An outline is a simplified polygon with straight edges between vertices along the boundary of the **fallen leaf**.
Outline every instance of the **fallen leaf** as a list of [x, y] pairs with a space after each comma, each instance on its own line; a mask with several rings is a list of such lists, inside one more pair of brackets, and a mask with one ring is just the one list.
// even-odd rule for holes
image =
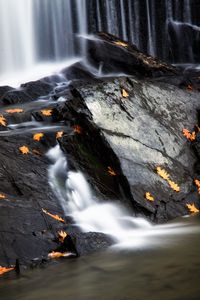
[[45, 135], [42, 133], [37, 133], [33, 135], [33, 140], [38, 141], [42, 140], [40, 139]]
[[198, 192], [200, 195], [200, 181], [198, 180], [193, 181], [195, 182], [195, 184], [198, 188]]
[[154, 201], [154, 197], [149, 193], [151, 192], [146, 192], [145, 197], [146, 199], [150, 201]]
[[58, 238], [61, 243], [63, 243], [68, 234], [64, 231], [59, 231], [58, 234]]
[[55, 259], [53, 258], [56, 258], [67, 257], [71, 254], [66, 252], [65, 253], [57, 252], [54, 251], [50, 253], [49, 252], [48, 257]]
[[5, 126], [3, 127], [7, 126], [6, 119], [2, 116], [4, 115], [0, 115], [0, 125]]
[[51, 116], [53, 111], [52, 109], [43, 109], [45, 110], [41, 110], [41, 113], [45, 116]]
[[0, 265], [0, 275], [4, 275], [3, 274], [11, 271], [15, 269], [14, 267], [7, 268], [5, 267], [1, 267]]
[[126, 98], [130, 97], [129, 96], [128, 92], [124, 89], [122, 89], [122, 97]]
[[117, 176], [117, 173], [110, 167], [108, 167], [108, 172], [110, 176]]
[[180, 192], [180, 187], [177, 185], [179, 184], [177, 184], [171, 180], [169, 178], [167, 181], [170, 186], [174, 191], [179, 192]]
[[25, 110], [18, 108], [14, 108], [16, 109], [9, 109], [5, 110], [6, 112], [11, 114], [16, 113], [21, 113]]
[[191, 213], [195, 213], [200, 212], [200, 210], [196, 208], [195, 204], [186, 204], [186, 205]]
[[73, 127], [74, 133], [81, 134], [82, 132], [82, 128], [78, 125], [74, 125]]
[[49, 213], [47, 210], [42, 209], [43, 212], [48, 215], [54, 219], [59, 221], [63, 223], [65, 223], [64, 218], [63, 220], [60, 216]]
[[56, 135], [56, 139], [58, 139], [62, 137], [64, 133], [63, 131], [59, 131], [61, 132], [57, 132]]
[[185, 129], [182, 130], [184, 136], [188, 139], [188, 140], [193, 141], [196, 139], [196, 133], [193, 131], [191, 134], [189, 130]]
[[168, 180], [170, 176], [167, 172], [167, 171], [161, 168], [162, 167], [157, 167], [156, 172], [157, 170], [157, 174], [161, 177], [166, 180]]
[[23, 154], [28, 154], [30, 152], [28, 147], [26, 146], [23, 146], [19, 147], [20, 152]]
[[117, 45], [119, 46], [126, 47], [129, 45], [126, 43], [121, 41], [117, 41], [113, 43]]
[[5, 199], [7, 197], [3, 194], [0, 194], [0, 199]]

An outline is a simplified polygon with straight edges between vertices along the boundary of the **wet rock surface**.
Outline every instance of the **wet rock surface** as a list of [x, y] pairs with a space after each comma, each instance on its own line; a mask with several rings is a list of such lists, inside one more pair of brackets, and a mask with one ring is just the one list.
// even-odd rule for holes
[[[63, 72], [68, 78], [72, 77], [73, 82], [61, 84], [56, 76], [27, 84], [16, 90], [9, 87], [0, 87], [0, 114], [6, 118], [7, 126], [0, 126], [0, 194], [5, 195], [0, 200], [0, 265], [13, 265], [18, 258], [21, 265], [25, 265], [46, 260], [49, 252], [56, 250], [59, 246], [55, 239], [59, 230], [66, 230], [69, 234], [79, 255], [105, 248], [113, 243], [112, 239], [104, 234], [94, 233], [81, 233], [79, 229], [73, 227], [71, 220], [65, 219], [66, 224], [60, 223], [44, 213], [42, 209], [65, 218], [62, 210], [48, 183], [47, 170], [50, 163], [44, 153], [58, 142], [67, 157], [70, 169], [81, 170], [86, 176], [95, 197], [102, 201], [115, 201], [125, 204], [133, 214], [146, 217], [154, 222], [164, 222], [178, 216], [189, 213], [185, 203], [196, 203], [198, 208], [198, 192], [192, 181], [200, 175], [200, 169], [197, 157], [199, 138], [195, 141], [196, 153], [193, 151], [191, 143], [186, 140], [182, 133], [182, 129], [186, 128], [192, 131], [198, 122], [199, 96], [198, 92], [187, 89], [188, 81], [180, 88], [184, 76], [174, 75], [155, 79], [145, 78], [143, 71], [139, 77], [101, 78], [96, 78], [82, 65], [78, 64]], [[56, 133], [59, 129], [49, 130], [39, 142], [33, 141], [33, 132], [20, 129], [17, 136], [9, 125], [25, 122], [38, 121], [44, 125], [60, 125], [64, 133], [63, 137], [56, 140]], [[158, 166], [162, 167], [170, 174], [170, 178], [180, 186], [180, 192], [176, 192], [170, 188], [168, 183], [157, 175], [155, 171]], [[25, 109], [21, 114], [9, 114], [4, 111], [9, 108], [13, 108], [13, 105]], [[41, 114], [41, 108], [52, 109], [52, 115], [48, 117]], [[23, 155], [18, 148], [24, 145], [29, 147], [30, 153]], [[145, 192], [150, 192], [156, 200], [151, 202], [144, 198]], [[38, 97], [46, 102], [37, 103]], [[128, 59], [122, 70], [126, 71]], [[121, 50], [121, 46], [115, 44], [116, 48]]]

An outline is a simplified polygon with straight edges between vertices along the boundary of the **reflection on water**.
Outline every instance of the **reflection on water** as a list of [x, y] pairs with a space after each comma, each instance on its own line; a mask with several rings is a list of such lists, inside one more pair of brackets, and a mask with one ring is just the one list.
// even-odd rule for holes
[[183, 223], [183, 231], [188, 228], [196, 228], [195, 233], [185, 231], [185, 235], [173, 235], [174, 224], [168, 227], [169, 234], [166, 236], [157, 236], [158, 243], [150, 248], [131, 250], [117, 250], [110, 249], [105, 252], [98, 253], [77, 259], [67, 260], [56, 262], [44, 269], [39, 269], [26, 272], [21, 277], [14, 279], [12, 274], [8, 274], [5, 278], [0, 280], [0, 290], [1, 300], [65, 300], [143, 300], [147, 299], [151, 300], [198, 300], [200, 289], [199, 283], [200, 273], [200, 261], [199, 257], [200, 241], [199, 237], [200, 229], [200, 220], [198, 215], [194, 217], [184, 218], [180, 221]]

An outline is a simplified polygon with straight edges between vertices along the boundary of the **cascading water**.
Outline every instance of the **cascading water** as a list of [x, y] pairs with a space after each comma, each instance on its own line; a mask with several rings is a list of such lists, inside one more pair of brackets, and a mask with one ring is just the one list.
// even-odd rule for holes
[[[155, 240], [156, 236], [171, 234], [178, 234], [185, 233], [191, 230], [191, 228], [185, 228], [182, 223], [179, 223], [176, 228], [173, 224], [154, 226], [144, 219], [140, 218], [132, 217], [124, 207], [110, 202], [103, 203], [93, 198], [87, 182], [82, 173], [69, 171], [66, 158], [61, 150], [59, 145], [57, 145], [48, 151], [47, 155], [52, 163], [48, 171], [49, 184], [60, 202], [61, 205], [66, 216], [71, 216], [83, 232], [100, 232], [110, 235], [115, 239], [116, 243], [115, 247], [126, 248], [142, 247], [149, 246], [153, 243], [159, 243], [159, 239]], [[169, 231], [169, 228], [173, 228], [174, 229]]]
[[[106, 31], [136, 44], [140, 50], [170, 61], [174, 63], [195, 63], [199, 62], [200, 43], [199, 10], [200, 7], [197, 0], [171, 1], [164, 1], [158, 6], [156, 0], [126, 0], [93, 0], [91, 1], [83, 0], [0, 0], [0, 53], [1, 57], [0, 70], [0, 84], [6, 84], [5, 80], [10, 81], [11, 77], [19, 77], [19, 72], [31, 71], [36, 73], [39, 78], [40, 71], [33, 69], [38, 65], [46, 63], [60, 63], [78, 56], [84, 59], [87, 48], [86, 41], [80, 37], [99, 30]], [[26, 75], [24, 80], [30, 79]], [[48, 66], [44, 65], [47, 71]]]

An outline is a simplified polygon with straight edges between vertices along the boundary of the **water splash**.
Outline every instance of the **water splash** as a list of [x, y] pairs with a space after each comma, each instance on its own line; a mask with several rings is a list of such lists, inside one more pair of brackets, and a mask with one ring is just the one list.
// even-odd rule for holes
[[58, 144], [47, 153], [47, 155], [53, 164], [48, 169], [49, 183], [53, 191], [59, 200], [66, 215], [72, 217], [77, 225], [85, 232], [101, 232], [112, 236], [116, 240], [115, 248], [125, 248], [146, 247], [158, 243], [160, 244], [160, 236], [163, 236], [181, 234], [196, 231], [193, 227], [185, 227], [183, 223], [170, 224], [155, 226], [143, 218], [138, 218], [134, 217], [121, 205], [117, 205], [116, 203], [108, 202], [104, 203], [99, 201], [92, 196], [90, 189], [86, 180], [82, 173], [69, 171], [66, 158], [62, 152]]

